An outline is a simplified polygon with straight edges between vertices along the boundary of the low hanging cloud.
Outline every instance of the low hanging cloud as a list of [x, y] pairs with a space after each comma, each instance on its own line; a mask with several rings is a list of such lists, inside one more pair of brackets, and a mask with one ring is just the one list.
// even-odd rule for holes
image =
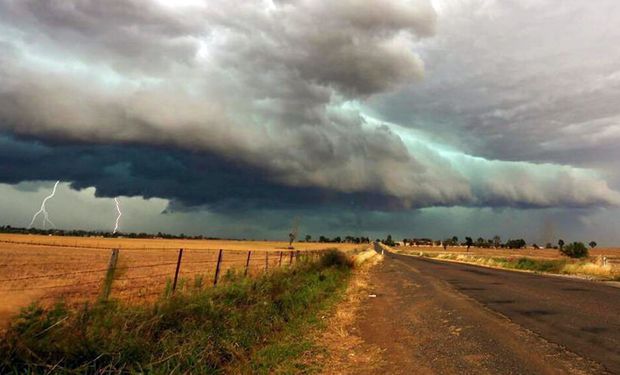
[[[558, 165], [484, 160], [459, 152], [446, 152], [423, 137], [409, 137], [390, 123], [370, 121], [361, 109], [367, 100], [424, 80], [425, 64], [415, 50], [416, 43], [432, 38], [437, 28], [437, 15], [429, 3], [394, 0], [370, 1], [214, 1], [174, 7], [153, 1], [0, 1], [0, 102], [0, 126], [8, 145], [36, 150], [42, 146], [56, 163], [44, 174], [74, 181], [74, 187], [96, 186], [103, 194], [157, 196], [190, 205], [247, 200], [275, 206], [280, 199], [308, 204], [371, 200], [375, 209], [454, 205], [547, 207], [560, 206], [602, 206], [620, 203], [620, 196], [592, 171]], [[223, 166], [234, 165], [233, 172], [251, 175], [263, 189], [235, 189], [219, 194], [193, 189], [179, 191], [179, 187], [231, 176]], [[3, 182], [42, 179], [39, 175], [17, 171], [30, 164], [16, 157], [0, 169]], [[139, 144], [152, 160], [166, 160], [178, 170], [155, 169], [140, 173], [144, 160], [131, 151]], [[78, 162], [80, 145], [99, 145], [93, 158]], [[201, 158], [209, 161], [203, 175], [193, 169]], [[234, 185], [247, 181], [244, 177], [230, 177]], [[71, 159], [83, 168], [70, 169]], [[42, 164], [48, 156], [34, 158]], [[125, 166], [117, 155], [126, 155]]]

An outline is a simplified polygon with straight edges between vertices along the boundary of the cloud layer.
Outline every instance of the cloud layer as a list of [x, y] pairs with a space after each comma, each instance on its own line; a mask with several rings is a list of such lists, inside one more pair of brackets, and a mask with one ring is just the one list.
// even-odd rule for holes
[[[463, 118], [483, 144], [497, 130], [479, 131], [477, 126], [511, 127], [517, 117], [508, 123], [492, 119], [479, 125], [483, 117], [446, 111], [455, 104], [444, 91], [418, 99], [415, 88], [434, 78], [424, 73], [442, 62], [423, 47], [455, 42], [451, 31], [442, 35], [441, 16], [426, 1], [297, 1], [199, 2], [175, 7], [152, 1], [22, 1], [0, 0], [0, 127], [5, 145], [0, 174], [6, 183], [37, 179], [61, 179], [73, 182], [74, 187], [96, 186], [102, 195], [133, 195], [165, 197], [184, 205], [227, 205], [234, 201], [268, 206], [329, 204], [350, 202], [378, 209], [463, 205], [467, 206], [568, 207], [603, 206], [620, 203], [620, 197], [597, 172], [543, 159], [525, 162], [504, 143], [483, 153], [480, 148], [452, 141], [440, 132], [433, 134], [433, 123], [406, 122], [408, 111], [438, 118], [449, 115]], [[457, 109], [476, 104], [463, 91]], [[375, 120], [365, 111], [374, 107], [384, 120]], [[497, 105], [498, 116], [517, 110]], [[501, 84], [502, 80], [492, 74], [483, 78]], [[519, 87], [504, 87], [516, 95]], [[432, 102], [442, 106], [432, 113]]]

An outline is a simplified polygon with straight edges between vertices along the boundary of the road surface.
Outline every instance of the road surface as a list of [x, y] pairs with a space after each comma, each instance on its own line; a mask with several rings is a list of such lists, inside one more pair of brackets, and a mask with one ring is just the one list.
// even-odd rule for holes
[[516, 374], [609, 373], [620, 374], [620, 289], [602, 283], [500, 270], [386, 253], [386, 259], [373, 273], [370, 291], [378, 297], [368, 299], [358, 319], [356, 328], [364, 341], [383, 350], [385, 362], [373, 373], [486, 374]]

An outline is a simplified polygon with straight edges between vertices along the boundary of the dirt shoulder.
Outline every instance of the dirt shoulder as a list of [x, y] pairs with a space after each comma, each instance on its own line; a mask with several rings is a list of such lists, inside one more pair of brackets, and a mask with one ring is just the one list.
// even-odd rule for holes
[[355, 270], [343, 300], [337, 307], [326, 323], [326, 329], [318, 333], [317, 337], [314, 341], [324, 349], [314, 360], [319, 363], [323, 374], [359, 374], [359, 369], [370, 370], [380, 368], [381, 350], [378, 346], [368, 344], [364, 342], [356, 325], [357, 318], [363, 305], [369, 299], [370, 289], [369, 282], [372, 270], [383, 261], [383, 257], [377, 254], [366, 261]]
[[582, 358], [548, 342], [504, 317], [487, 309], [475, 301], [434, 277], [423, 274], [413, 267], [399, 260], [387, 258], [380, 264], [370, 269], [362, 286], [357, 289], [357, 301], [347, 301], [343, 308], [352, 308], [343, 325], [333, 327], [331, 353], [325, 373], [358, 374], [534, 374], [591, 374], [606, 373], [601, 366]]

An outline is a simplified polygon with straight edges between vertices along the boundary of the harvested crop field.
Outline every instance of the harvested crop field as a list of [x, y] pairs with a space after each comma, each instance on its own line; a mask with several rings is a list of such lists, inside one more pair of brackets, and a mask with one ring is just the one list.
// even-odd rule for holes
[[171, 288], [179, 257], [179, 249], [183, 249], [179, 272], [177, 290], [206, 287], [213, 284], [221, 248], [221, 253], [219, 278], [225, 277], [227, 271], [233, 269], [244, 272], [254, 275], [276, 267], [284, 267], [296, 261], [296, 254], [333, 248], [352, 250], [360, 245], [350, 244], [296, 243], [294, 251], [288, 250], [288, 242], [255, 241], [93, 238], [0, 234], [0, 301], [0, 324], [4, 323], [21, 308], [35, 301], [50, 304], [61, 298], [73, 305], [96, 299], [101, 293], [113, 249], [119, 249], [119, 253], [111, 296], [130, 303], [141, 303], [153, 300]]

